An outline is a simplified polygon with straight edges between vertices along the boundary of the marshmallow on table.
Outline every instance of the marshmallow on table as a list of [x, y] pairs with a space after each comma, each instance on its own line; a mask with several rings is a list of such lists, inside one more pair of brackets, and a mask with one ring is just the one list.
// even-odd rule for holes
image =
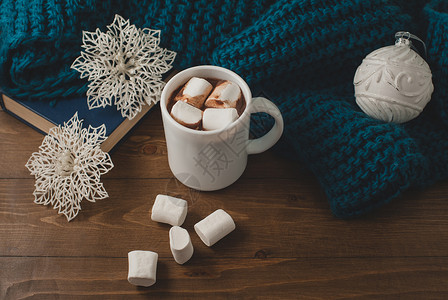
[[129, 265], [128, 276], [128, 280], [131, 284], [141, 286], [147, 287], [153, 285], [156, 281], [156, 276], [158, 255], [157, 253], [150, 251], [135, 250], [128, 253], [128, 261]]
[[175, 260], [178, 264], [183, 264], [189, 260], [192, 256], [194, 251], [188, 231], [178, 226], [173, 226], [169, 232], [170, 248], [172, 253]]
[[204, 110], [202, 124], [204, 130], [213, 130], [225, 128], [233, 122], [238, 118], [238, 114], [236, 108], [208, 108]]
[[173, 118], [180, 124], [189, 128], [196, 129], [200, 126], [201, 121], [203, 112], [199, 109], [185, 102], [181, 101], [177, 101], [173, 106], [170, 113]]
[[176, 101], [181, 101], [186, 102], [195, 107], [201, 109], [205, 100], [210, 93], [213, 87], [207, 80], [200, 78], [196, 77], [192, 77], [184, 86], [179, 92], [174, 99]]
[[165, 195], [157, 195], [154, 204], [152, 208], [151, 218], [153, 221], [165, 223], [169, 224], [173, 226], [180, 226], [184, 221], [186, 217], [187, 213], [188, 206], [186, 201], [182, 199], [169, 196]]
[[222, 81], [217, 84], [215, 88], [205, 102], [205, 107], [218, 108], [236, 108], [237, 104], [241, 97], [241, 91], [239, 87], [236, 83], [226, 80], [227, 81]]
[[228, 213], [221, 209], [218, 209], [205, 218], [194, 225], [194, 229], [200, 238], [207, 246], [211, 246], [231, 232], [236, 228], [235, 224], [232, 218]]

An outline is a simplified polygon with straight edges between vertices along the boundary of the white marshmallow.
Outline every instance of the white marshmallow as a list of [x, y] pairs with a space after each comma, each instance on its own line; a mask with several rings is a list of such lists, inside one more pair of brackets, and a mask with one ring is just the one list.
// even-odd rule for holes
[[215, 88], [207, 99], [205, 103], [205, 107], [222, 108], [236, 108], [238, 100], [241, 98], [241, 91], [239, 87], [236, 83], [227, 80], [219, 83]]
[[192, 97], [200, 96], [205, 94], [206, 97], [210, 92], [212, 88], [212, 86], [207, 80], [200, 78], [196, 77], [192, 77], [187, 83], [184, 90], [183, 94]]
[[170, 248], [172, 253], [175, 260], [178, 264], [183, 264], [189, 260], [192, 256], [194, 251], [192, 243], [188, 231], [178, 226], [174, 226], [169, 230]]
[[165, 223], [169, 224], [173, 226], [178, 226], [182, 225], [186, 217], [187, 213], [188, 206], [186, 201], [182, 199], [169, 196], [165, 195], [157, 195], [154, 203], [152, 209], [151, 218], [153, 221]]
[[215, 130], [225, 128], [233, 122], [238, 118], [238, 114], [236, 108], [207, 108], [203, 114], [203, 118], [202, 122], [204, 130]]
[[182, 101], [177, 101], [173, 106], [171, 110], [171, 116], [180, 124], [189, 128], [195, 129], [199, 127], [202, 117], [203, 112], [199, 109]]
[[235, 102], [239, 99], [241, 95], [241, 91], [238, 85], [232, 82], [228, 81], [227, 81], [217, 87], [223, 86], [223, 88], [220, 92], [219, 96], [218, 97], [219, 100], [227, 100], [231, 102]]
[[176, 101], [181, 101], [189, 103], [189, 104], [198, 108], [201, 108], [205, 100], [210, 93], [213, 87], [207, 80], [200, 78], [196, 77], [192, 77], [185, 85], [174, 99]]
[[150, 251], [135, 250], [128, 253], [128, 261], [129, 265], [128, 276], [128, 280], [131, 284], [141, 286], [147, 287], [153, 285], [156, 281], [156, 276], [158, 255], [157, 253]]
[[194, 225], [194, 229], [203, 242], [209, 247], [213, 245], [218, 241], [234, 230], [236, 227], [234, 222], [232, 218], [228, 213], [221, 209], [218, 209], [205, 218]]

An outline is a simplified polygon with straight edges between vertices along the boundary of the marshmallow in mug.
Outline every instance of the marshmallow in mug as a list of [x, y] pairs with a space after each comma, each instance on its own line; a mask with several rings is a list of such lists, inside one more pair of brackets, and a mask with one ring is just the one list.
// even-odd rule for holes
[[134, 285], [148, 287], [156, 283], [156, 276], [158, 255], [157, 253], [150, 251], [135, 250], [128, 253], [128, 261], [129, 265], [128, 276], [128, 281]]
[[213, 87], [208, 81], [202, 78], [192, 77], [184, 86], [179, 92], [173, 100], [177, 102], [180, 101], [185, 102], [199, 109], [203, 106], [204, 102], [211, 91]]
[[158, 194], [152, 207], [151, 218], [153, 221], [165, 223], [169, 224], [173, 226], [178, 226], [182, 225], [185, 219], [187, 214], [188, 206], [187, 201], [182, 199], [173, 197], [166, 195], [162, 195]]
[[202, 241], [209, 247], [213, 245], [231, 232], [236, 228], [235, 224], [232, 218], [228, 213], [221, 209], [219, 209], [209, 215], [205, 218], [194, 225], [194, 229]]
[[173, 106], [171, 110], [171, 115], [177, 122], [186, 127], [193, 129], [198, 129], [200, 126], [203, 114], [202, 110], [199, 109], [185, 102], [181, 101], [177, 101]]
[[237, 104], [241, 97], [241, 90], [237, 84], [229, 80], [225, 80], [218, 83], [215, 88], [205, 102], [205, 106], [211, 108], [236, 108]]
[[202, 124], [204, 130], [215, 130], [219, 129], [224, 128], [232, 123], [239, 117], [236, 108], [208, 108], [204, 110]]
[[192, 243], [188, 231], [181, 227], [177, 226], [173, 226], [169, 232], [170, 248], [173, 256], [175, 260], [178, 264], [183, 264], [189, 260], [192, 256], [194, 251]]

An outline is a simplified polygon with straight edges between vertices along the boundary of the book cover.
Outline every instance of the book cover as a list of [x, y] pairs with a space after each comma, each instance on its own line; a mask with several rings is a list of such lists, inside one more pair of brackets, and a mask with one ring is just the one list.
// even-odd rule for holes
[[146, 104], [142, 107], [142, 111], [137, 114], [132, 120], [122, 116], [115, 106], [108, 106], [104, 108], [97, 108], [89, 110], [86, 97], [82, 98], [64, 99], [56, 101], [54, 105], [50, 105], [49, 101], [44, 101], [21, 99], [13, 99], [4, 94], [1, 97], [1, 105], [4, 110], [42, 133], [47, 134], [52, 127], [62, 124], [68, 121], [77, 111], [79, 119], [84, 119], [84, 126], [89, 126], [98, 127], [105, 123], [107, 139], [100, 145], [103, 151], [108, 152], [112, 150], [117, 143], [121, 141], [132, 128], [150, 111], [154, 104], [150, 105]]

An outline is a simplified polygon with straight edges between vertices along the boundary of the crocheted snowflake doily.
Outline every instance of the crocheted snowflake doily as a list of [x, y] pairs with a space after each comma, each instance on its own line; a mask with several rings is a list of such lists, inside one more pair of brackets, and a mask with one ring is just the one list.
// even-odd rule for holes
[[119, 15], [115, 15], [113, 23], [107, 26], [108, 30], [105, 34], [98, 29], [94, 32], [84, 31], [81, 56], [76, 59], [71, 67], [81, 73], [80, 78], [88, 77], [89, 82], [87, 94], [87, 102], [90, 109], [112, 105], [112, 99], [123, 117], [132, 119], [141, 111], [142, 105], [156, 103], [160, 100], [161, 91], [165, 83], [162, 80], [162, 75], [171, 69], [171, 65], [177, 53], [159, 47], [160, 37], [160, 30], [144, 29], [139, 29]]
[[100, 180], [100, 176], [106, 173], [114, 167], [109, 155], [100, 149], [101, 142], [106, 138], [106, 129], [105, 125], [94, 128], [90, 124], [88, 129], [82, 127], [82, 120], [78, 120], [78, 114], [76, 114], [62, 126], [53, 127], [45, 137], [38, 151], [32, 154], [26, 165], [28, 169], [36, 178], [34, 195], [36, 204], [53, 205], [54, 209], [58, 209], [58, 213], [65, 215], [68, 221], [76, 217], [81, 207], [81, 202], [84, 198], [92, 202], [109, 197]]

